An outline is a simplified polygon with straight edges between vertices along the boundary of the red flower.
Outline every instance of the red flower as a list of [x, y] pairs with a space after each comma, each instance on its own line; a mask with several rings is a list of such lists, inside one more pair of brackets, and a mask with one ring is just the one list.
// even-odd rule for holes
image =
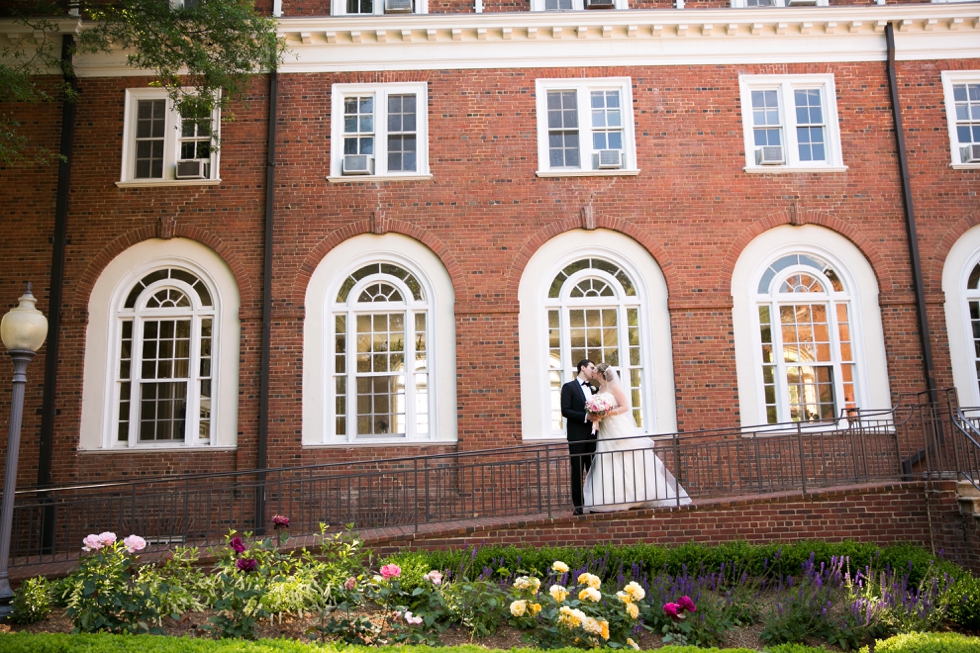
[[249, 572], [254, 571], [257, 567], [257, 560], [250, 558], [239, 558], [236, 563], [236, 567], [243, 572]]
[[237, 553], [235, 554], [240, 554], [244, 552], [246, 548], [242, 541], [240, 537], [233, 537], [229, 542], [229, 546]]
[[690, 597], [685, 595], [677, 601], [677, 605], [681, 608], [687, 611], [692, 612], [696, 612], [696, 607], [693, 601]]
[[664, 605], [663, 609], [666, 614], [675, 620], [684, 618], [678, 611], [680, 607], [678, 604], [671, 602]]

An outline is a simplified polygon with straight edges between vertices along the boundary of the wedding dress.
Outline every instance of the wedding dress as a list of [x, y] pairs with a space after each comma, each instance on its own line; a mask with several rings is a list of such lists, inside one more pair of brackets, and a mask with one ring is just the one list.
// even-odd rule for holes
[[[584, 482], [584, 512], [606, 512], [637, 508], [666, 507], [689, 504], [691, 501], [686, 491], [677, 484], [676, 480], [653, 451], [654, 443], [650, 438], [641, 437], [630, 410], [620, 414], [606, 416], [600, 420], [596, 451], [591, 468]], [[612, 405], [616, 403], [613, 394], [602, 393]]]

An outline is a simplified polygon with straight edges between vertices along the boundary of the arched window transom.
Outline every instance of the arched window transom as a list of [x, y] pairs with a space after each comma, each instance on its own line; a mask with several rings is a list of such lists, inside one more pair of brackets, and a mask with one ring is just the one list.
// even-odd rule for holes
[[548, 324], [548, 374], [551, 404], [551, 427], [553, 434], [559, 434], [563, 428], [560, 406], [561, 384], [574, 377], [577, 362], [583, 359], [608, 363], [617, 368], [630, 396], [636, 422], [642, 429], [646, 422], [644, 418], [643, 385], [647, 383], [641, 345], [640, 302], [633, 279], [619, 264], [603, 258], [583, 257], [563, 267], [550, 283], [546, 305]]
[[117, 316], [119, 322], [116, 429], [116, 443], [125, 446], [184, 443], [189, 444], [209, 444], [212, 440], [212, 406], [215, 350], [213, 335], [216, 329], [212, 292], [196, 274], [179, 268], [170, 267], [151, 271], [134, 284]]
[[971, 354], [973, 361], [974, 380], [977, 385], [978, 394], [980, 394], [980, 263], [976, 263], [971, 271], [967, 280], [965, 295], [968, 306], [968, 310], [970, 327], [968, 333], [972, 345]]
[[333, 304], [333, 341], [334, 436], [351, 441], [427, 439], [430, 433], [429, 417], [431, 413], [429, 337], [430, 307], [416, 275], [398, 264], [379, 262], [361, 266], [344, 280]]
[[838, 274], [829, 262], [816, 255], [799, 253], [780, 257], [765, 270], [759, 282], [757, 299], [762, 359], [762, 371], [766, 418], [768, 423], [834, 420], [843, 411], [856, 408], [856, 366], [853, 348], [852, 300]]

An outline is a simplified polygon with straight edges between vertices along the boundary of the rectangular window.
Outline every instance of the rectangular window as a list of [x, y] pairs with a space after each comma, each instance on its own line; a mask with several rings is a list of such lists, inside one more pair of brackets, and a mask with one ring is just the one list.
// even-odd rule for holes
[[376, 176], [421, 178], [429, 176], [427, 161], [427, 83], [395, 83], [391, 84], [334, 84], [332, 92], [333, 116], [343, 116], [342, 120], [333, 119], [330, 181], [348, 181]]
[[330, 14], [334, 16], [355, 15], [412, 14], [427, 14], [427, 0], [330, 0]]
[[218, 137], [219, 113], [217, 108], [211, 115], [181, 116], [164, 90], [152, 88], [126, 90], [122, 171], [117, 185], [124, 187], [128, 186], [208, 184], [220, 181], [217, 174], [218, 156], [216, 141]]
[[625, 175], [638, 174], [632, 116], [631, 81], [627, 78], [561, 80], [557, 79], [537, 80], [537, 99], [539, 154], [539, 176]]
[[943, 71], [942, 76], [949, 129], [951, 152], [951, 162], [953, 166], [969, 168], [980, 167], [980, 71]]
[[822, 6], [823, 7], [829, 6], [829, 0], [731, 0], [731, 8], [758, 8]]
[[845, 171], [841, 154], [839, 129], [837, 124], [835, 94], [832, 75], [800, 75], [796, 76], [742, 75], [740, 81], [746, 153], [746, 172]]
[[183, 440], [187, 403], [187, 387], [189, 380], [190, 340], [191, 320], [177, 319], [173, 320], [147, 320], [143, 324], [142, 352], [140, 382], [140, 441]]
[[356, 319], [357, 363], [357, 438], [402, 436], [406, 435], [405, 373], [404, 340], [405, 336], [404, 313], [360, 315]]
[[587, 9], [619, 9], [624, 10], [629, 8], [627, 0], [531, 0], [531, 11], [536, 12], [540, 12], [547, 11], [551, 12], [570, 11], [581, 11]]

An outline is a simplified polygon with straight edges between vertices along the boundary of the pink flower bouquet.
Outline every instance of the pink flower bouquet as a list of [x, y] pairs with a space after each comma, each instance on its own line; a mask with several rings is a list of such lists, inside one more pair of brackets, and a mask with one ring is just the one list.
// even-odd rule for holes
[[[586, 402], [585, 407], [588, 413], [596, 416], [601, 419], [603, 417], [616, 407], [612, 403], [607, 397], [601, 395], [595, 395]], [[594, 434], [598, 429], [598, 420], [593, 422], [592, 431]]]

